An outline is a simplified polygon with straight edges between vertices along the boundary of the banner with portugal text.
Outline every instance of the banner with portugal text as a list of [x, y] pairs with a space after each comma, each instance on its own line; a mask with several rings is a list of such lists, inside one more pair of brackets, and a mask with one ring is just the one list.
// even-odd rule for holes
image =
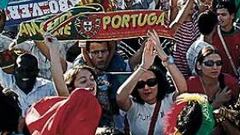
[[[60, 40], [81, 40], [85, 41], [90, 40], [110, 40], [125, 39], [137, 37], [142, 36], [146, 36], [147, 31], [150, 30], [155, 29], [160, 37], [173, 38], [173, 31], [165, 25], [165, 13], [161, 11], [157, 10], [132, 10], [134, 11], [102, 12], [80, 13], [74, 16], [66, 13], [62, 16], [54, 17], [54, 19], [50, 19], [44, 22], [41, 27], [46, 32], [50, 32]], [[29, 37], [29, 39], [36, 40], [41, 40], [41, 38], [34, 38], [33, 31], [35, 27], [22, 28], [27, 25], [20, 25], [20, 31], [19, 35], [24, 35]], [[18, 38], [19, 41], [23, 41], [20, 36]], [[29, 23], [34, 23], [32, 22], [26, 22]]]
[[97, 4], [88, 4], [90, 5], [82, 6], [78, 6], [71, 8], [67, 11], [56, 15], [50, 15], [28, 21], [22, 22], [19, 27], [19, 29], [16, 40], [18, 44], [23, 42], [27, 40], [32, 40], [39, 41], [43, 40], [43, 34], [49, 29], [57, 27], [57, 29], [55, 29], [55, 33], [54, 35], [58, 38], [64, 40], [69, 40], [68, 37], [64, 37], [70, 35], [71, 35], [73, 25], [68, 21], [74, 18], [80, 14], [88, 13], [92, 12], [96, 13], [97, 12], [101, 12], [103, 11], [103, 7], [101, 5]]

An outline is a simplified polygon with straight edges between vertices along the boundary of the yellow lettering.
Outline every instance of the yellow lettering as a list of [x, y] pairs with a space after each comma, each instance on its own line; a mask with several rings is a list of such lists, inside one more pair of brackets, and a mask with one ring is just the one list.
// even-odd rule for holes
[[132, 16], [131, 14], [132, 22], [132, 27], [136, 27], [137, 23], [136, 25], [138, 14], [133, 14]]
[[124, 27], [128, 28], [129, 26], [130, 16], [126, 14], [124, 15], [123, 15], [122, 19], [123, 17], [121, 27]]
[[107, 29], [107, 25], [109, 25], [111, 21], [111, 20], [110, 16], [104, 16], [103, 19], [103, 29], [106, 30]]
[[59, 18], [55, 19], [54, 20], [51, 26], [53, 27], [49, 27], [51, 28], [47, 30], [50, 30], [54, 28], [60, 24], [60, 22]]
[[150, 13], [148, 19], [147, 20], [147, 24], [150, 25], [154, 25], [156, 23], [157, 19], [156, 13]]
[[37, 26], [39, 25], [34, 22], [31, 22], [32, 27], [35, 28], [36, 32], [42, 34], [44, 33], [43, 27], [43, 23], [40, 24], [40, 26]]
[[42, 33], [41, 32], [42, 36], [45, 32], [44, 29], [44, 23], [41, 23], [40, 26], [40, 30]]
[[157, 23], [156, 21], [157, 26], [159, 24], [164, 25], [165, 12], [164, 14], [164, 12], [162, 13], [161, 14], [158, 18]]
[[69, 12], [67, 12], [67, 13], [59, 17], [59, 21], [62, 22], [66, 20], [67, 18], [71, 17], [72, 14]]
[[111, 22], [113, 28], [116, 29], [120, 27], [121, 23], [121, 16], [119, 15], [115, 15], [117, 16], [113, 16], [112, 20], [112, 24]]
[[138, 19], [138, 24], [140, 27], [145, 25], [147, 20], [148, 14], [145, 15], [142, 21], [142, 13], [140, 13]]
[[47, 30], [50, 30], [52, 28], [53, 22], [49, 22], [45, 25], [47, 25]]
[[44, 33], [43, 26], [43, 24], [42, 23], [38, 24], [36, 22], [32, 22], [29, 24], [24, 24], [24, 23], [20, 25], [20, 31], [19, 29], [20, 33], [20, 36], [24, 35], [33, 36], [39, 34], [37, 33], [42, 34]]
[[28, 35], [28, 32], [26, 28], [24, 23], [23, 22], [20, 26], [20, 31], [19, 29], [20, 33], [20, 36], [24, 35]]
[[50, 31], [58, 26], [60, 25], [58, 24], [60, 24], [72, 16], [73, 15], [69, 12], [67, 13], [66, 13], [62, 15], [61, 16], [56, 18], [52, 21], [47, 24], [47, 30]]
[[58, 33], [59, 35], [63, 35], [64, 27], [62, 27], [58, 29]]
[[71, 35], [71, 26], [70, 28], [71, 23], [69, 23], [69, 24], [65, 26], [64, 30], [64, 34], [67, 35]]
[[27, 30], [28, 30], [30, 36], [36, 35], [36, 30], [31, 24], [27, 24], [25, 25]]
[[109, 28], [107, 27], [110, 27], [114, 29], [125, 28], [133, 27], [133, 28], [137, 27], [141, 27], [147, 25], [149, 26], [161, 24], [162, 25], [164, 25], [164, 21], [165, 15], [163, 11], [159, 16], [156, 12], [151, 12], [153, 13], [149, 13], [129, 14], [115, 15], [111, 17], [112, 16], [104, 16], [102, 20], [103, 24], [103, 29], [105, 30]]
[[59, 28], [58, 30], [53, 33], [53, 35], [60, 36], [61, 37], [62, 36], [71, 35], [71, 26], [70, 28], [71, 23], [72, 22], [68, 23], [68, 24], [64, 26]]

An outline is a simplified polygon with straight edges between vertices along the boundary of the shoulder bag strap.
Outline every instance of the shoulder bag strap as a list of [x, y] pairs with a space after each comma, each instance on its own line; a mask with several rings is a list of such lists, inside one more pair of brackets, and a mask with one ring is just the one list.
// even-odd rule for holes
[[[151, 120], [150, 125], [148, 132], [148, 135], [153, 135], [154, 133], [155, 126], [158, 116], [161, 104], [161, 103], [159, 100], [156, 104], [155, 108], [154, 109], [153, 115]], [[130, 135], [130, 130], [128, 121], [127, 116], [126, 114], [125, 117], [124, 121], [125, 127], [124, 126], [125, 135]]]
[[153, 115], [151, 119], [150, 126], [149, 125], [148, 135], [153, 135], [154, 133], [155, 127], [158, 117], [159, 112], [161, 105], [161, 101], [157, 101], [156, 105], [154, 109]]
[[231, 56], [229, 52], [225, 42], [221, 33], [220, 27], [218, 24], [217, 31], [219, 36], [225, 51], [230, 61], [230, 63], [236, 76], [238, 76], [238, 72], [237, 71], [236, 66], [235, 66]]

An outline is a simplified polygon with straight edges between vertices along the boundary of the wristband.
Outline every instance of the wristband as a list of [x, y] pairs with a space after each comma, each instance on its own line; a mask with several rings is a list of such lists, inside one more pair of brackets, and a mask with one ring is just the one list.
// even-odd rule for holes
[[163, 62], [167, 62], [168, 60], [168, 55], [165, 59], [161, 59], [162, 61]]
[[140, 70], [143, 70], [144, 72], [149, 71], [147, 69], [141, 66], [139, 66]]
[[172, 56], [168, 56], [166, 60], [162, 60], [162, 64], [165, 66], [172, 64], [174, 64], [174, 58]]

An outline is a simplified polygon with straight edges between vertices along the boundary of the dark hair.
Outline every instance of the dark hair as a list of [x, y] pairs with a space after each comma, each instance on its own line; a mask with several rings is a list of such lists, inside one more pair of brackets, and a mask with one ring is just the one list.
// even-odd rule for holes
[[[221, 54], [220, 53], [217, 49], [210, 47], [206, 47], [204, 48], [199, 52], [196, 62], [199, 62], [199, 64], [202, 64], [205, 58], [206, 57], [212, 54], [217, 54], [222, 58]], [[221, 74], [218, 76], [218, 79], [220, 86], [221, 89], [224, 89], [226, 85], [225, 84], [224, 78], [225, 78], [223, 73], [219, 73]], [[199, 76], [200, 72], [197, 68], [197, 63], [195, 66], [195, 70]]]
[[202, 49], [199, 53], [197, 57], [196, 63], [195, 66], [195, 70], [199, 76], [200, 72], [197, 68], [197, 64], [199, 61], [199, 64], [202, 64], [205, 58], [206, 57], [212, 54], [218, 54], [221, 58], [221, 55], [218, 50], [212, 47], [206, 47]]
[[[17, 94], [12, 90], [7, 88], [3, 89], [0, 85], [1, 90], [0, 91], [0, 109], [1, 107], [0, 116], [0, 132], [6, 132], [6, 131], [10, 133], [10, 134], [13, 132], [18, 132], [18, 130], [19, 118], [20, 118], [22, 113], [21, 108], [20, 108]], [[23, 129], [23, 134], [26, 135], [30, 135], [29, 131], [25, 123]]]
[[183, 109], [178, 116], [177, 122], [177, 126], [176, 126], [179, 131], [182, 135], [191, 135], [196, 134], [201, 125], [202, 121], [202, 112], [201, 107], [199, 103], [195, 101], [191, 101], [187, 103], [187, 104]]
[[[149, 71], [153, 72], [156, 77], [158, 86], [157, 99], [157, 100], [161, 101], [169, 90], [170, 89], [170, 85], [166, 78], [166, 77], [160, 69], [155, 66], [151, 66], [149, 70], [148, 68]], [[132, 93], [133, 99], [134, 101], [138, 103], [143, 104], [145, 103], [143, 99], [142, 100], [137, 89], [136, 85]]]
[[92, 43], [97, 43], [102, 44], [103, 43], [107, 43], [108, 51], [109, 49], [109, 44], [110, 46], [109, 41], [86, 41], [86, 49], [89, 53], [90, 49], [91, 42]]
[[228, 10], [229, 14], [231, 15], [236, 13], [236, 8], [234, 2], [232, 2], [229, 0], [224, 0], [226, 1], [221, 0], [221, 2], [220, 0], [216, 6], [216, 9], [220, 9], [224, 8]]
[[216, 25], [217, 25], [218, 21], [217, 16], [213, 11], [209, 10], [205, 12], [204, 12], [199, 15], [198, 21], [198, 25], [200, 33], [204, 34], [202, 35], [207, 35], [211, 33]]
[[20, 54], [17, 58], [15, 64], [15, 69], [17, 67], [16, 64], [17, 60], [20, 59], [25, 59], [23, 58], [28, 59], [31, 61], [31, 65], [36, 65], [37, 69], [38, 67], [38, 62], [37, 58], [33, 55], [28, 53], [22, 53], [24, 54]]
[[17, 98], [17, 94], [13, 92], [14, 91], [7, 89], [5, 89], [0, 91], [0, 109], [1, 107], [0, 116], [0, 131], [6, 131], [10, 132], [17, 131], [19, 117], [21, 116], [21, 110], [19, 106]]

